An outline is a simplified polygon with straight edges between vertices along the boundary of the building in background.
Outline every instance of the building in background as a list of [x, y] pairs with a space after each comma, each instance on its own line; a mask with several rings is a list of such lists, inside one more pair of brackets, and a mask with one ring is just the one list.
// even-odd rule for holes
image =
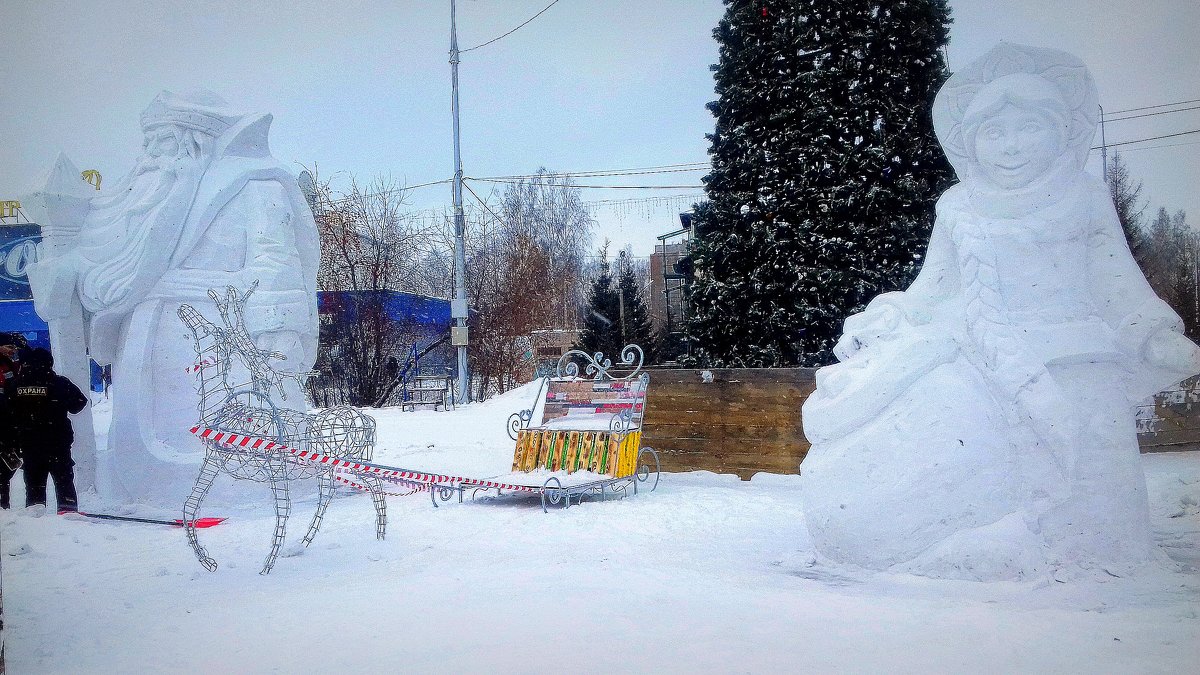
[[452, 322], [450, 300], [397, 291], [318, 291], [320, 334], [315, 370], [318, 375], [309, 382], [309, 394], [318, 406], [326, 407], [343, 404], [373, 406], [405, 404], [409, 384], [419, 376], [451, 376], [456, 373], [454, 355], [449, 345], [449, 328]]
[[671, 361], [689, 352], [684, 332], [688, 308], [688, 287], [692, 278], [692, 267], [688, 251], [692, 234], [690, 213], [680, 213], [681, 228], [657, 237], [660, 243], [656, 246], [650, 260], [651, 283], [649, 305], [652, 323], [655, 331], [664, 337], [662, 348], [664, 361]]
[[554, 375], [559, 361], [563, 354], [574, 348], [579, 341], [581, 333], [580, 329], [543, 329], [534, 331], [530, 334], [527, 360], [532, 363], [533, 368], [527, 379], [548, 375]]

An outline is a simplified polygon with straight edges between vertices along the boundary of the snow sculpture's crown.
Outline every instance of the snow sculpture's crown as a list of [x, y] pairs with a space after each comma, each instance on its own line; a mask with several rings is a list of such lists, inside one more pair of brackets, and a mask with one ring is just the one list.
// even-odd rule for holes
[[1085, 65], [1075, 56], [1058, 50], [1001, 42], [981, 57], [950, 77], [937, 94], [933, 108], [934, 127], [941, 145], [960, 178], [965, 177], [972, 152], [966, 132], [973, 118], [984, 108], [1004, 97], [1012, 97], [1044, 104], [1054, 97], [1053, 107], [1063, 111], [1067, 150], [1081, 169], [1086, 160], [1098, 123], [1098, 94], [1093, 80]]
[[229, 111], [226, 102], [214, 93], [202, 89], [180, 95], [165, 90], [160, 92], [142, 114], [141, 123], [144, 133], [158, 126], [171, 125], [202, 132], [217, 138], [241, 117]]

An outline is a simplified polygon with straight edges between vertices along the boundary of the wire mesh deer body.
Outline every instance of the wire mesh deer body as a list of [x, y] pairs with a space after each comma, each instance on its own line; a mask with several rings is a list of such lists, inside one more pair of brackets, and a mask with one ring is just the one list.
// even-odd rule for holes
[[[287, 399], [284, 383], [289, 377], [299, 381], [301, 376], [276, 370], [270, 362], [287, 358], [282, 354], [259, 349], [250, 337], [244, 322], [244, 305], [257, 286], [257, 282], [243, 295], [231, 285], [222, 299], [214, 290], [208, 293], [216, 304], [223, 326], [209, 321], [190, 305], [181, 305], [178, 314], [193, 336], [198, 359], [192, 370], [199, 395], [199, 428], [217, 431], [201, 438], [206, 445], [203, 463], [183, 510], [187, 538], [203, 567], [213, 572], [218, 564], [199, 543], [193, 521], [216, 476], [223, 471], [236, 479], [270, 483], [277, 517], [272, 546], [261, 573], [269, 574], [283, 545], [290, 508], [289, 485], [290, 480], [316, 477], [319, 483], [318, 506], [302, 543], [307, 547], [316, 535], [334, 490], [334, 468], [298, 458], [288, 448], [350, 459], [370, 460], [375, 439], [374, 419], [350, 407], [335, 407], [312, 414], [279, 406], [271, 394]], [[376, 537], [383, 539], [386, 527], [386, 507], [380, 480], [363, 476], [376, 508]], [[232, 436], [242, 441], [234, 444], [226, 442]]]

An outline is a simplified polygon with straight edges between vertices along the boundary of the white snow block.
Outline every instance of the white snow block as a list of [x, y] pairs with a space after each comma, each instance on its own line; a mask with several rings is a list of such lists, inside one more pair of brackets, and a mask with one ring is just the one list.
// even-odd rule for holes
[[[187, 370], [196, 358], [190, 336], [176, 316], [180, 304], [189, 303], [201, 312], [216, 313], [207, 290], [260, 283], [247, 310], [248, 329], [259, 347], [284, 353], [286, 367], [307, 372], [314, 362], [317, 337], [316, 284], [319, 244], [313, 217], [292, 173], [270, 155], [268, 140], [271, 115], [237, 113], [213, 93], [200, 91], [179, 95], [163, 91], [140, 117], [145, 139], [144, 152], [128, 175], [96, 196], [80, 193], [56, 201], [65, 215], [48, 223], [58, 234], [54, 254], [37, 263], [35, 297], [39, 313], [81, 317], [78, 331], [96, 362], [113, 365], [113, 413], [108, 448], [97, 456], [97, 487], [105, 500], [176, 508], [187, 497], [204, 449], [187, 431], [196, 422], [198, 398]], [[278, 404], [304, 410], [308, 404], [296, 386]], [[60, 160], [60, 174], [76, 172]]]
[[1090, 74], [1078, 59], [1061, 51], [1002, 43], [949, 79], [934, 101], [936, 134], [961, 180], [940, 198], [924, 267], [907, 291], [880, 295], [860, 314], [849, 317], [835, 351], [840, 363], [819, 370], [816, 390], [803, 406], [804, 431], [813, 444], [801, 468], [806, 517], [817, 551], [830, 559], [878, 570], [895, 569], [931, 576], [976, 579], [1020, 578], [1067, 566], [1127, 572], [1152, 558], [1146, 494], [1134, 428], [1134, 405], [1147, 396], [1200, 371], [1200, 350], [1183, 335], [1180, 319], [1152, 291], [1130, 253], [1105, 184], [1083, 171], [1097, 124], [1097, 93]]

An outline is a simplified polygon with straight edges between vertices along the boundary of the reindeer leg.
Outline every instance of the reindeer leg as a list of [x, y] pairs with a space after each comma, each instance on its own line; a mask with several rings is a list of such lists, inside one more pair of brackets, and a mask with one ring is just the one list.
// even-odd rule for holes
[[216, 561], [208, 555], [204, 547], [199, 544], [194, 523], [200, 504], [212, 486], [215, 478], [219, 471], [219, 466], [214, 456], [211, 447], [206, 447], [205, 457], [199, 474], [195, 482], [191, 493], [184, 505], [184, 522], [187, 538], [202, 566], [210, 572], [215, 571], [217, 567]]
[[272, 547], [260, 574], [265, 575], [271, 571], [285, 539], [286, 523], [290, 510], [290, 501], [286, 466], [280, 461], [271, 465], [270, 486], [274, 497], [276, 516], [276, 525]]
[[312, 542], [316, 535], [322, 521], [323, 516], [334, 492], [333, 470], [329, 469], [318, 474], [319, 486], [319, 494], [317, 508], [308, 530], [302, 542], [304, 546], [308, 546]]
[[387, 518], [385, 497], [380, 479], [374, 476], [366, 476], [364, 481], [370, 489], [377, 516], [376, 522], [377, 538], [381, 540], [385, 538]]

